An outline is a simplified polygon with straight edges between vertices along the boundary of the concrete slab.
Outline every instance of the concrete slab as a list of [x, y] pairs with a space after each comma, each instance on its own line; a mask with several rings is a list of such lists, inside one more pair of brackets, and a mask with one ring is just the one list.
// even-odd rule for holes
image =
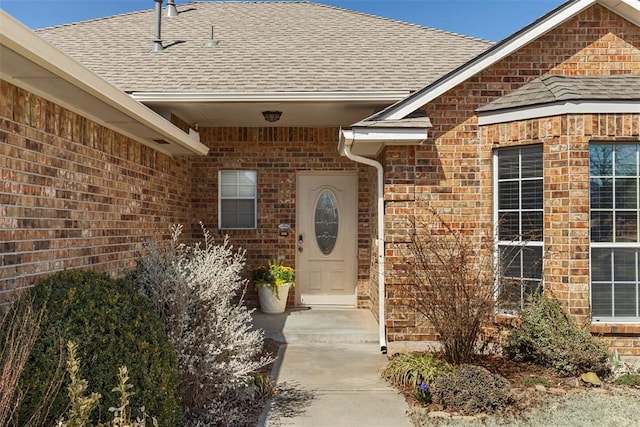
[[275, 406], [266, 415], [261, 426], [295, 426], [300, 427], [323, 426], [356, 426], [360, 425], [406, 427], [412, 426], [406, 413], [408, 407], [402, 395], [383, 381], [380, 377], [380, 372], [387, 362], [386, 356], [379, 353], [376, 344], [356, 344], [336, 346], [332, 348], [318, 344], [286, 345], [277, 376], [277, 383], [284, 386], [284, 400], [288, 399], [287, 393], [306, 397], [302, 399], [291, 398], [292, 402], [296, 406], [295, 411], [287, 411], [286, 408]]
[[293, 309], [281, 314], [267, 314], [257, 311], [253, 312], [254, 325], [265, 330], [266, 337], [289, 343], [313, 342], [340, 343], [362, 343], [369, 342], [373, 343], [379, 341], [378, 326], [377, 322], [369, 310], [361, 309], [336, 309], [312, 308], [310, 309]]
[[410, 427], [411, 423], [407, 415], [408, 407], [401, 394], [381, 379], [380, 373], [388, 361], [387, 355], [381, 354], [378, 342], [378, 325], [370, 311], [359, 309], [304, 309], [289, 311], [281, 315], [267, 315], [254, 312], [254, 326], [264, 328], [267, 336], [287, 343], [280, 351], [272, 376], [280, 391], [263, 413], [259, 426], [293, 426], [298, 427], [349, 426], [379, 426]]

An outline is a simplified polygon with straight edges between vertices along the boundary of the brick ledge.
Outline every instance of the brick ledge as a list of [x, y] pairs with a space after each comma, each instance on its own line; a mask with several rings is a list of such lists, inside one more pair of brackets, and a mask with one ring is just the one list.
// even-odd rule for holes
[[591, 332], [595, 334], [619, 334], [640, 335], [640, 324], [604, 323], [591, 323]]

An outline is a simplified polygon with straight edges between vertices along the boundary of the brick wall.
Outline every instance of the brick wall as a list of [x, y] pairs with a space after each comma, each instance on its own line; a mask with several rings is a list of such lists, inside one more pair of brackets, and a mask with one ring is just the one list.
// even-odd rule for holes
[[[293, 128], [270, 127], [266, 128], [200, 128], [200, 140], [210, 148], [209, 156], [193, 158], [191, 163], [193, 176], [193, 196], [192, 201], [194, 221], [203, 221], [210, 230], [218, 230], [218, 170], [223, 169], [245, 169], [258, 171], [258, 226], [256, 230], [223, 230], [230, 236], [232, 243], [247, 250], [247, 263], [249, 267], [265, 263], [276, 256], [284, 257], [284, 263], [295, 266], [296, 242], [296, 173], [300, 171], [357, 171], [359, 192], [358, 233], [358, 306], [369, 307], [370, 228], [370, 211], [376, 207], [371, 205], [371, 193], [375, 193], [375, 177], [368, 166], [360, 165], [340, 156], [337, 151], [338, 128]], [[289, 234], [285, 237], [279, 236], [278, 225], [282, 223], [290, 224]], [[254, 305], [257, 297], [251, 292], [248, 299], [249, 304]], [[290, 302], [293, 303], [294, 294], [290, 292]]]
[[120, 275], [135, 265], [135, 259], [144, 242], [161, 235], [167, 236], [169, 223], [189, 223], [190, 217], [184, 207], [190, 204], [190, 171], [188, 159], [183, 157], [171, 158], [46, 100], [1, 80], [0, 111], [0, 304], [5, 304], [13, 298], [15, 289], [33, 284], [39, 277], [67, 268], [91, 268]]
[[[403, 308], [402, 293], [403, 277], [397, 272], [402, 261], [401, 244], [407, 241], [406, 216], [413, 216], [428, 223], [431, 219], [428, 207], [434, 207], [448, 223], [493, 233], [493, 182], [492, 161], [493, 149], [500, 146], [544, 143], [545, 180], [545, 247], [547, 259], [544, 269], [545, 281], [563, 300], [569, 311], [580, 320], [587, 319], [589, 311], [588, 268], [588, 141], [592, 138], [639, 138], [637, 115], [600, 115], [557, 117], [479, 128], [475, 112], [476, 108], [511, 92], [543, 74], [584, 75], [640, 74], [640, 29], [599, 5], [594, 6], [423, 107], [433, 124], [429, 141], [419, 147], [391, 147], [384, 151], [386, 201], [385, 222], [389, 231], [386, 237], [388, 318], [387, 326], [389, 341], [435, 339], [434, 331], [411, 310]], [[640, 355], [636, 330], [633, 338], [621, 335], [616, 339], [630, 338], [624, 342]]]

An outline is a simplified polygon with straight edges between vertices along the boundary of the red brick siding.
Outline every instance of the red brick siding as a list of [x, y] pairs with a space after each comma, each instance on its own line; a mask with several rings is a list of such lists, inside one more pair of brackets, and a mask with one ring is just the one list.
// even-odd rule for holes
[[542, 74], [583, 75], [640, 74], [640, 29], [599, 5], [595, 5], [587, 10], [423, 107], [433, 124], [428, 142], [418, 147], [392, 147], [384, 151], [386, 204], [385, 221], [389, 230], [386, 235], [387, 269], [388, 340], [420, 340], [433, 334], [433, 330], [419, 319], [411, 309], [404, 308], [401, 293], [402, 277], [398, 277], [393, 268], [402, 261], [402, 252], [397, 244], [407, 240], [406, 216], [413, 215], [420, 220], [429, 221], [428, 206], [434, 207], [452, 226], [471, 226], [488, 233], [493, 233], [493, 186], [492, 157], [494, 147], [538, 143], [544, 143], [545, 179], [545, 283], [560, 296], [570, 312], [579, 319], [586, 319], [589, 312], [588, 261], [588, 141], [592, 138], [638, 137], [638, 117], [630, 115], [598, 115], [559, 117], [479, 128], [475, 112], [476, 108], [509, 93]]
[[[358, 306], [369, 307], [369, 296], [371, 229], [370, 231], [371, 193], [375, 193], [375, 179], [368, 166], [360, 165], [340, 156], [337, 151], [338, 128], [294, 128], [272, 127], [268, 128], [200, 128], [200, 140], [210, 148], [209, 156], [192, 158], [193, 182], [193, 221], [203, 221], [210, 230], [218, 230], [218, 170], [223, 169], [237, 169], [258, 170], [258, 228], [254, 230], [224, 230], [234, 244], [247, 250], [247, 262], [249, 267], [266, 262], [277, 256], [282, 256], [288, 265], [295, 265], [296, 243], [296, 173], [300, 171], [353, 171], [358, 173], [359, 200], [358, 225]], [[282, 223], [290, 224], [289, 236], [279, 237], [278, 225]], [[251, 293], [248, 299], [249, 304], [255, 304], [255, 294]], [[295, 296], [290, 292], [290, 303]]]
[[169, 224], [177, 222], [188, 223], [190, 218], [184, 207], [190, 204], [189, 159], [178, 157], [171, 158], [2, 80], [0, 102], [0, 304], [5, 304], [13, 298], [15, 289], [33, 284], [39, 277], [67, 268], [91, 268], [120, 275], [135, 265], [135, 259], [143, 243], [163, 233], [166, 237]]

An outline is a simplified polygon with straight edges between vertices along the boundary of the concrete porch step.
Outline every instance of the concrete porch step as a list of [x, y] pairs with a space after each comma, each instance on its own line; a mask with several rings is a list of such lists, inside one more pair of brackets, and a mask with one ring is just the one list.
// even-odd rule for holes
[[257, 310], [252, 315], [255, 328], [265, 329], [265, 337], [292, 344], [319, 343], [352, 344], [379, 342], [378, 324], [370, 311], [365, 309], [345, 308], [317, 308], [296, 308], [288, 310], [282, 314], [265, 314]]

